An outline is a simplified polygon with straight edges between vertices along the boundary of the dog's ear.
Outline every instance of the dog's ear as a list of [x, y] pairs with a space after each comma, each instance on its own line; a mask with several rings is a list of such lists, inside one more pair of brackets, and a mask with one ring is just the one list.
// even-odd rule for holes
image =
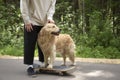
[[46, 35], [46, 32], [45, 29], [46, 31], [45, 27], [43, 27], [40, 32], [40, 36], [42, 36]]
[[41, 30], [39, 34], [41, 35], [39, 36], [43, 36], [44, 34], [43, 30]]
[[48, 27], [50, 23], [46, 23], [44, 26], [44, 27]]

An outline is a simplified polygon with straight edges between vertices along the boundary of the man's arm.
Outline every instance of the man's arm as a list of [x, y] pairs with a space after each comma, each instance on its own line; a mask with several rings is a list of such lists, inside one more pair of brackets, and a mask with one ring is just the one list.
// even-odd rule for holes
[[53, 16], [55, 12], [55, 8], [56, 0], [52, 0], [51, 3], [50, 7], [47, 14], [47, 18], [48, 22], [50, 22], [54, 23]]
[[29, 9], [28, 8], [29, 4], [29, 0], [20, 0], [20, 8], [23, 19], [25, 24], [30, 23], [29, 14]]
[[29, 16], [29, 7], [28, 9], [29, 5], [29, 0], [20, 0], [20, 7], [21, 13], [25, 24], [25, 28], [28, 32], [32, 32], [30, 31], [33, 30], [31, 22]]

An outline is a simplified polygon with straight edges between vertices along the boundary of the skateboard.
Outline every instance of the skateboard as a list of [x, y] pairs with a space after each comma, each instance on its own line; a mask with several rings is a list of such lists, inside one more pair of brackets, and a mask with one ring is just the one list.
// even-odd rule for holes
[[53, 68], [52, 69], [40, 67], [38, 64], [35, 64], [34, 67], [34, 69], [37, 75], [38, 74], [44, 73], [51, 74], [58, 74], [62, 76], [65, 75], [73, 73], [75, 70], [75, 66], [53, 66]]

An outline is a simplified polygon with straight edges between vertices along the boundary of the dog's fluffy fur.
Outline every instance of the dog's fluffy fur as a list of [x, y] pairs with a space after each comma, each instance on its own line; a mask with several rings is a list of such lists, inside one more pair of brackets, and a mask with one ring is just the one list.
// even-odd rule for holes
[[[59, 34], [60, 32], [60, 30], [55, 24], [49, 23], [47, 24], [43, 27], [39, 33], [38, 38], [38, 43], [42, 50], [44, 55], [45, 65], [45, 67], [49, 68], [53, 68], [53, 63], [56, 56], [56, 53], [60, 53], [62, 55], [63, 59], [63, 65], [66, 65], [66, 57], [68, 56], [70, 60], [72, 63], [72, 65], [75, 65], [75, 45], [73, 39], [67, 34]], [[50, 58], [49, 64], [48, 62], [48, 58]]]

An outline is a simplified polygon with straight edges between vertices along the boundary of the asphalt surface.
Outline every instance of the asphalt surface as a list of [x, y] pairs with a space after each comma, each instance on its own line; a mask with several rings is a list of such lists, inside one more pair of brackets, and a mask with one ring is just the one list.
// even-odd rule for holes
[[[21, 59], [0, 59], [0, 80], [120, 80], [120, 64], [111, 64], [95, 63], [90, 63], [77, 61], [77, 64], [75, 72], [71, 73], [71, 75], [62, 76], [58, 75], [50, 74], [38, 74], [37, 77], [34, 78], [27, 75], [26, 71], [26, 67], [23, 63], [23, 60]], [[55, 61], [55, 65], [60, 65], [61, 63], [61, 61]], [[38, 62], [36, 61], [35, 61], [36, 63]]]

